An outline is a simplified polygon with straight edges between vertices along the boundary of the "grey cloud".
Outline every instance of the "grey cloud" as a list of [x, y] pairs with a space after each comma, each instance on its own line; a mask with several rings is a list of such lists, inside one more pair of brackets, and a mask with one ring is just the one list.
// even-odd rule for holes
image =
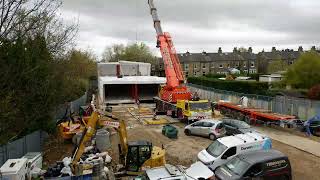
[[[319, 43], [320, 37], [318, 34], [320, 26], [320, 13], [317, 13], [320, 6], [319, 0], [306, 0], [302, 1], [294, 0], [211, 0], [154, 0], [165, 31], [171, 32], [174, 36], [174, 41], [178, 44], [184, 47], [187, 45], [194, 46], [216, 44], [216, 46], [222, 45], [241, 44], [247, 45], [252, 44], [259, 46], [274, 44], [300, 44]], [[138, 39], [152, 44], [155, 40], [155, 33], [152, 25], [152, 21], [146, 0], [65, 0], [63, 7], [64, 11], [72, 12], [80, 15], [80, 31], [87, 31], [104, 36], [131, 40], [135, 39], [136, 32], [138, 32]], [[222, 27], [225, 22], [247, 26], [248, 29], [259, 30], [275, 34], [280, 33], [286, 34], [286, 38], [282, 39], [250, 39], [218, 40], [201, 38], [200, 41], [194, 33], [199, 33], [193, 29], [215, 30]], [[243, 31], [242, 26], [234, 26], [233, 32]], [[189, 33], [178, 33], [181, 32], [191, 32]]]

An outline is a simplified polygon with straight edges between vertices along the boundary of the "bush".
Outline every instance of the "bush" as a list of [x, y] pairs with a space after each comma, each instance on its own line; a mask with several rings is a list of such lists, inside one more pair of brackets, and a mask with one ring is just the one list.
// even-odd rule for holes
[[217, 78], [215, 79], [227, 77], [223, 74], [208, 74], [204, 77], [213, 78]]
[[231, 91], [248, 94], [272, 95], [274, 95], [274, 93], [270, 91], [269, 92], [269, 88], [268, 83], [264, 82], [248, 81], [232, 81], [220, 80], [211, 78], [203, 77], [189, 77], [188, 80], [189, 83], [200, 85], [222, 90]]
[[308, 98], [318, 100], [320, 100], [320, 84], [319, 84], [317, 85], [316, 85], [311, 88], [310, 89], [308, 92]]

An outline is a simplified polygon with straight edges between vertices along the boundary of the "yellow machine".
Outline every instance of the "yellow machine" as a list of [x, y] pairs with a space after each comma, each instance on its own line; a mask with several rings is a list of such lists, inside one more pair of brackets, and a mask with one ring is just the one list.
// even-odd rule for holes
[[212, 111], [210, 103], [208, 100], [178, 100], [176, 105], [177, 109], [177, 116], [179, 119], [190, 120], [196, 120], [210, 118], [212, 117]]
[[[120, 120], [117, 122], [99, 121], [99, 112], [93, 111], [84, 131], [79, 144], [76, 148], [73, 154], [72, 159], [72, 164], [71, 166], [73, 173], [78, 175], [82, 174], [82, 170], [89, 168], [78, 163], [84, 151], [86, 143], [91, 140], [95, 133], [97, 125], [104, 126], [108, 126], [115, 127], [118, 131], [120, 142], [119, 147], [119, 151], [120, 163], [124, 165], [125, 170], [126, 174], [131, 175], [137, 175], [141, 174], [144, 168], [150, 168], [155, 167], [162, 166], [166, 163], [165, 158], [165, 149], [157, 147], [152, 145], [152, 143], [147, 141], [137, 141], [127, 142], [127, 135], [126, 126], [124, 120]], [[107, 116], [112, 119], [119, 120], [112, 116]]]

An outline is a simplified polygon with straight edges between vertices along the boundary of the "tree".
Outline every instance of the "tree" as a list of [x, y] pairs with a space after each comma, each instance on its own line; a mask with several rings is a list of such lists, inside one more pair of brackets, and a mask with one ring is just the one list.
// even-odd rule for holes
[[121, 55], [124, 54], [125, 48], [126, 47], [122, 44], [115, 44], [110, 47], [106, 47], [102, 55], [102, 61], [105, 62], [115, 62], [119, 60]]
[[61, 84], [58, 90], [62, 92], [56, 96], [62, 102], [71, 101], [83, 95], [87, 89], [88, 85], [88, 79], [93, 76], [96, 76], [97, 70], [96, 57], [88, 50], [81, 50], [71, 49], [67, 54], [67, 56], [59, 61], [57, 61], [54, 67], [56, 76], [60, 80]]
[[154, 64], [156, 60], [156, 58], [152, 53], [149, 47], [142, 43], [139, 44], [137, 43], [126, 46], [122, 45], [114, 45], [111, 47], [107, 47], [103, 54], [102, 61], [107, 62], [113, 62], [121, 60], [129, 61], [144, 62]]
[[272, 73], [278, 72], [281, 71], [285, 71], [288, 67], [288, 65], [283, 60], [279, 59], [275, 60], [268, 64], [267, 68], [267, 72], [271, 74]]
[[317, 84], [320, 84], [320, 70], [319, 72], [320, 66], [320, 55], [316, 52], [309, 52], [302, 54], [298, 60], [292, 65], [289, 68], [286, 74], [286, 82], [290, 85], [297, 88], [304, 88], [308, 89]]
[[57, 15], [57, 11], [61, 5], [61, 0], [0, 0], [0, 38], [12, 41], [16, 41], [17, 39], [24, 40], [38, 36], [44, 37], [47, 42], [47, 47], [49, 51], [55, 54], [61, 54], [65, 51], [67, 46], [71, 45], [78, 28], [76, 24], [65, 25]]
[[0, 95], [2, 97], [0, 100], [1, 107], [0, 114], [0, 143], [4, 142], [14, 136], [29, 130], [35, 129], [43, 127], [46, 122], [49, 122], [50, 113], [52, 112], [52, 108], [57, 104], [55, 97], [56, 93], [55, 89], [56, 83], [51, 65], [53, 60], [50, 53], [46, 47], [46, 43], [44, 37], [36, 37], [33, 39], [21, 40], [19, 39], [13, 43], [9, 41], [2, 41], [3, 43], [0, 47], [0, 58], [1, 62], [0, 71], [1, 72], [0, 79], [1, 82], [0, 87], [1, 88]]
[[308, 92], [308, 98], [318, 100], [320, 100], [320, 84], [319, 84], [317, 85], [316, 85], [310, 88], [310, 90]]
[[238, 50], [239, 52], [244, 53], [248, 52], [248, 49], [244, 47], [240, 47]]

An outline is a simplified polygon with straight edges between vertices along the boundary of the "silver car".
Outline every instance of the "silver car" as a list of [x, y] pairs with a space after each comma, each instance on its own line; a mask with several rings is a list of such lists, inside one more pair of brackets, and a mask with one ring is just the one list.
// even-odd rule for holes
[[196, 135], [200, 136], [209, 137], [209, 139], [214, 140], [225, 135], [226, 132], [224, 126], [223, 122], [218, 120], [210, 119], [204, 119], [191, 124], [187, 126], [186, 126], [184, 131], [186, 135]]

